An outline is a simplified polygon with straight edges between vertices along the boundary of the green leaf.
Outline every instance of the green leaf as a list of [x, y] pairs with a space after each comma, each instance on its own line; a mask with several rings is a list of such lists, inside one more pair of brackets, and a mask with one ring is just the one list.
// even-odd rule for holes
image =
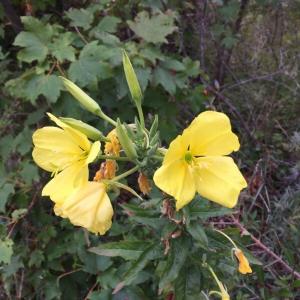
[[35, 251], [30, 254], [30, 258], [29, 263], [28, 262], [29, 267], [33, 266], [37, 266], [35, 267], [40, 268], [41, 264], [45, 259], [45, 258], [42, 251], [41, 250], [37, 250]]
[[28, 185], [32, 185], [33, 181], [39, 181], [38, 168], [39, 167], [35, 164], [30, 163], [29, 159], [28, 161], [24, 161], [23, 167], [19, 174], [24, 182]]
[[161, 51], [161, 50], [154, 46], [150, 44], [145, 44], [145, 46], [141, 49], [140, 54], [141, 54], [147, 58], [148, 60], [154, 64], [156, 64], [156, 59], [163, 61], [165, 60], [165, 56], [164, 55]]
[[117, 270], [118, 269], [112, 268], [109, 269], [103, 272], [98, 276], [97, 281], [99, 281], [100, 282], [102, 287], [106, 290], [110, 287], [113, 288], [115, 288], [119, 281], [119, 277], [116, 275], [115, 274]]
[[5, 240], [0, 239], [0, 263], [4, 262], [2, 263], [10, 264], [12, 255], [13, 253], [12, 245], [14, 244], [12, 240], [8, 238], [5, 238]]
[[159, 84], [168, 92], [172, 95], [174, 95], [176, 91], [176, 86], [174, 82], [175, 81], [173, 77], [170, 72], [170, 71], [164, 69], [160, 67], [156, 67], [154, 70], [153, 75], [153, 82], [154, 86], [157, 86]]
[[116, 17], [112, 16], [106, 16], [102, 18], [97, 27], [96, 27], [92, 30], [96, 29], [103, 32], [103, 31], [111, 33], [115, 33], [116, 32], [116, 28], [117, 24], [121, 23], [122, 21], [122, 20]]
[[176, 72], [184, 71], [186, 70], [185, 66], [179, 61], [174, 59], [167, 58], [160, 66], [165, 69], [169, 70], [178, 71]]
[[84, 263], [84, 266], [83, 271], [85, 271], [91, 274], [96, 274], [98, 273], [97, 262], [97, 256], [93, 253], [89, 252], [84, 248], [79, 248], [78, 250], [78, 254], [80, 258]]
[[137, 36], [143, 38], [148, 42], [155, 43], [169, 43], [165, 37], [173, 32], [177, 28], [173, 25], [174, 21], [175, 13], [164, 14], [160, 11], [153, 13], [151, 19], [149, 18], [149, 14], [146, 10], [141, 12], [136, 15], [134, 23], [133, 21], [127, 21], [128, 24], [131, 30], [133, 30]]
[[90, 28], [91, 27], [90, 25], [93, 21], [94, 17], [92, 12], [89, 11], [82, 8], [80, 9], [71, 9], [67, 12], [66, 13], [67, 17], [71, 19], [70, 26], [77, 27], [83, 27], [84, 30], [86, 30]]
[[0, 190], [0, 211], [5, 213], [5, 206], [8, 200], [9, 195], [12, 193], [14, 193], [14, 185], [11, 183], [5, 183]]
[[174, 283], [175, 300], [193, 300], [198, 299], [197, 297], [200, 291], [201, 275], [201, 273], [199, 267], [193, 264], [185, 264], [180, 270], [179, 274]]
[[201, 73], [200, 66], [200, 62], [198, 61], [192, 61], [190, 57], [189, 58], [188, 56], [183, 59], [183, 64], [186, 70], [186, 74], [190, 77], [196, 76], [200, 74]]
[[51, 42], [53, 31], [51, 25], [48, 24], [44, 26], [44, 25], [41, 21], [34, 18], [30, 16], [22, 16], [21, 19], [27, 32], [22, 32], [15, 38], [14, 45], [26, 48], [18, 52], [17, 56], [19, 60], [24, 61], [29, 63], [37, 59], [39, 63], [43, 62], [49, 52], [48, 46]]
[[190, 238], [186, 235], [181, 235], [181, 236], [175, 239], [171, 240], [170, 245], [170, 249], [168, 253], [168, 259], [159, 283], [159, 291], [162, 291], [165, 286], [170, 282], [176, 279], [180, 270], [186, 259], [188, 253], [190, 242]]
[[199, 207], [195, 206], [197, 207], [190, 207], [190, 216], [191, 220], [194, 220], [198, 218], [201, 218], [202, 221], [205, 221], [206, 219], [218, 216], [222, 216], [227, 214], [231, 214], [235, 211], [234, 210], [221, 206], [207, 206]]
[[155, 242], [150, 246], [141, 254], [139, 258], [125, 274], [121, 280], [121, 281], [116, 287], [112, 294], [114, 294], [118, 293], [124, 286], [130, 285], [132, 281], [136, 279], [140, 271], [142, 271], [144, 267], [145, 267], [149, 260], [160, 258], [163, 254], [164, 250], [164, 245], [159, 242]]
[[202, 225], [196, 221], [191, 221], [189, 226], [187, 226], [187, 230], [200, 246], [204, 249], [208, 251], [210, 251], [209, 245], [208, 244], [208, 240]]
[[76, 52], [75, 48], [70, 45], [74, 39], [71, 32], [67, 32], [63, 33], [60, 33], [57, 39], [55, 37], [53, 43], [49, 45], [49, 49], [51, 50], [53, 56], [56, 57], [59, 62], [70, 61], [75, 61], [75, 52]]
[[290, 291], [284, 288], [282, 290], [281, 288], [278, 292], [279, 297], [280, 296], [287, 297], [292, 297], [293, 295], [294, 294]]
[[126, 260], [137, 260], [143, 252], [145, 249], [149, 247], [151, 243], [150, 242], [134, 241], [122, 241], [120, 242], [113, 242], [99, 245], [98, 247], [94, 247], [87, 250], [94, 253], [95, 253], [99, 255], [103, 255], [112, 257], [117, 256], [123, 257]]
[[37, 240], [42, 241], [46, 244], [49, 242], [52, 237], [56, 237], [57, 235], [57, 231], [56, 231], [54, 226], [52, 225], [50, 225], [38, 234], [37, 239]]
[[295, 262], [295, 259], [292, 253], [288, 248], [284, 247], [283, 248], [284, 253], [287, 258], [288, 261], [291, 266], [294, 266]]
[[47, 275], [43, 280], [45, 282], [45, 286], [44, 284], [42, 291], [46, 298], [46, 300], [59, 299], [60, 299], [61, 292], [58, 286], [56, 277], [51, 275]]
[[26, 125], [25, 127], [16, 137], [14, 141], [14, 148], [16, 148], [22, 156], [29, 152], [32, 148], [32, 134], [28, 127]]
[[98, 46], [97, 41], [93, 41], [85, 46], [82, 50], [80, 54], [79, 59], [71, 64], [69, 70], [69, 77], [72, 82], [78, 82], [80, 87], [83, 87], [89, 84], [91, 86], [97, 86], [98, 79], [105, 79], [109, 78], [113, 76], [113, 72], [111, 68], [109, 63], [103, 62], [114, 54], [106, 47], [102, 45]]
[[300, 286], [300, 280], [296, 280], [292, 283], [292, 287], [299, 288]]
[[14, 210], [12, 213], [12, 216], [13, 220], [16, 220], [20, 218], [27, 210], [28, 209], [16, 209], [18, 210]]

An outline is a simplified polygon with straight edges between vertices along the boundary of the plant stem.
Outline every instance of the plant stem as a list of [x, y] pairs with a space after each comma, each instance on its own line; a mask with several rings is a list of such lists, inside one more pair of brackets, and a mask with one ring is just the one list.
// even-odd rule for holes
[[163, 161], [164, 157], [160, 156], [154, 156], [156, 155], [152, 156], [155, 160]]
[[145, 123], [142, 109], [141, 104], [138, 104], [137, 107], [138, 111], [141, 124], [142, 129], [145, 129]]
[[138, 170], [141, 167], [139, 166], [135, 166], [135, 167], [124, 173], [110, 180], [113, 181], [117, 181], [124, 178]]
[[129, 161], [131, 160], [127, 157], [121, 157], [113, 156], [99, 155], [98, 158], [101, 159], [115, 160], [124, 161]]
[[101, 112], [97, 113], [98, 116], [110, 123], [114, 126], [116, 127], [117, 125], [117, 123], [109, 117], [102, 112], [102, 109]]
[[163, 148], [159, 148], [158, 147], [157, 152], [162, 154], [165, 155], [168, 149]]

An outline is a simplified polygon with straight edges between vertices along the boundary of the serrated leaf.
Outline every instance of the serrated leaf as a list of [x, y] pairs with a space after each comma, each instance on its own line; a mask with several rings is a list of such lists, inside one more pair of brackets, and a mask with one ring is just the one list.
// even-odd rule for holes
[[18, 150], [18, 152], [22, 155], [24, 155], [29, 152], [32, 148], [32, 134], [28, 127], [26, 125], [25, 127], [16, 137], [13, 144], [14, 148]]
[[42, 291], [46, 298], [46, 300], [59, 299], [61, 294], [61, 292], [58, 286], [56, 277], [51, 275], [49, 275], [42, 279], [44, 280], [45, 284]]
[[162, 67], [157, 67], [154, 69], [153, 76], [153, 82], [154, 86], [157, 86], [159, 84], [168, 92], [172, 95], [174, 95], [176, 91], [176, 85], [174, 82], [175, 80], [171, 74], [170, 71], [160, 68]]
[[56, 57], [59, 62], [64, 62], [65, 60], [70, 61], [75, 61], [75, 52], [76, 52], [75, 48], [70, 45], [74, 39], [71, 32], [66, 32], [64, 33], [60, 33], [58, 37], [54, 39], [53, 43], [49, 45], [49, 49], [51, 50], [53, 56]]
[[160, 66], [164, 69], [178, 71], [185, 71], [186, 69], [184, 65], [179, 61], [174, 59], [167, 58]]
[[82, 8], [80, 9], [70, 9], [66, 14], [72, 21], [70, 22], [70, 26], [77, 27], [83, 27], [84, 30], [86, 30], [90, 28], [91, 27], [90, 25], [93, 21], [94, 17], [92, 12], [89, 11]]
[[149, 260], [160, 258], [163, 254], [164, 250], [164, 245], [159, 242], [155, 242], [150, 246], [141, 254], [139, 258], [125, 274], [113, 292], [113, 294], [115, 294], [119, 291], [125, 286], [130, 285], [132, 281], [136, 279], [140, 271], [144, 270], [143, 269], [146, 265]]
[[95, 253], [99, 255], [103, 255], [112, 257], [117, 256], [123, 257], [126, 260], [137, 260], [146, 248], [148, 248], [151, 244], [150, 242], [134, 241], [123, 241], [119, 242], [113, 242], [99, 245], [98, 247], [94, 247], [87, 250], [94, 253]]
[[140, 54], [141, 54], [147, 58], [148, 60], [154, 64], [156, 64], [156, 59], [163, 61], [165, 60], [165, 57], [163, 53], [156, 47], [150, 44], [147, 44], [141, 49]]
[[12, 255], [13, 253], [12, 245], [14, 244], [12, 240], [8, 238], [5, 238], [5, 240], [0, 239], [0, 263], [4, 262], [2, 263], [10, 264]]
[[93, 29], [97, 29], [99, 31], [103, 31], [111, 33], [115, 33], [116, 32], [116, 28], [117, 24], [121, 23], [122, 21], [121, 19], [113, 16], [107, 16], [103, 17], [96, 28]]
[[40, 63], [44, 61], [46, 57], [49, 52], [48, 46], [51, 42], [53, 31], [52, 27], [48, 24], [44, 25], [41, 21], [34, 18], [30, 16], [22, 16], [21, 19], [27, 32], [22, 32], [15, 38], [14, 45], [20, 46], [26, 48], [19, 51], [17, 55], [18, 59], [29, 63], [37, 59]]
[[179, 274], [174, 283], [175, 300], [193, 300], [198, 299], [197, 297], [200, 291], [201, 275], [201, 273], [199, 267], [193, 264], [189, 265], [188, 264], [183, 266], [180, 270]]
[[209, 245], [208, 244], [208, 240], [202, 225], [196, 221], [191, 221], [189, 226], [187, 226], [187, 230], [190, 234], [202, 248], [208, 251], [210, 251]]
[[176, 279], [180, 270], [186, 259], [188, 253], [190, 242], [190, 237], [184, 234], [179, 237], [175, 239], [172, 239], [170, 243], [170, 249], [168, 253], [168, 259], [159, 282], [159, 291], [162, 291], [165, 286], [170, 282]]
[[198, 61], [192, 61], [190, 57], [189, 58], [188, 56], [183, 59], [183, 65], [184, 65], [186, 70], [186, 74], [190, 77], [199, 75], [201, 73], [200, 66], [200, 62]]
[[35, 267], [40, 268], [41, 264], [45, 259], [45, 258], [42, 251], [41, 250], [37, 250], [35, 251], [30, 254], [30, 258], [29, 263], [28, 262], [29, 267], [33, 266], [37, 266]]
[[9, 195], [12, 193], [14, 193], [14, 185], [11, 183], [5, 183], [0, 190], [0, 211], [5, 213], [5, 206], [8, 200]]
[[164, 14], [162, 12], [158, 11], [152, 15], [150, 20], [148, 11], [143, 11], [138, 13], [134, 20], [135, 21], [127, 21], [127, 22], [131, 30], [133, 30], [137, 36], [143, 38], [148, 42], [155, 43], [168, 43], [165, 37], [173, 32], [176, 28], [174, 25], [174, 19], [175, 15], [174, 13]]
[[37, 240], [42, 241], [46, 244], [49, 242], [52, 237], [56, 237], [57, 235], [57, 233], [54, 226], [52, 225], [50, 225], [38, 234], [37, 239]]
[[103, 45], [97, 46], [98, 41], [93, 41], [85, 46], [82, 50], [80, 54], [79, 59], [71, 64], [69, 70], [69, 77], [72, 82], [78, 82], [80, 87], [83, 87], [89, 84], [97, 85], [98, 79], [106, 79], [112, 77], [113, 73], [109, 63], [105, 62], [107, 59], [113, 55], [113, 52]]
[[18, 210], [14, 210], [12, 213], [12, 216], [13, 220], [16, 220], [22, 216], [27, 210], [28, 209], [17, 209]]

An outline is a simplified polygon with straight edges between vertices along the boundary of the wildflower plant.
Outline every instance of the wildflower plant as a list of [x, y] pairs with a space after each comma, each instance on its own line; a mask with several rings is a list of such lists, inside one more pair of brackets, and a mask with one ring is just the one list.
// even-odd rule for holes
[[[60, 127], [46, 127], [37, 130], [33, 136], [34, 149], [33, 158], [40, 167], [51, 173], [52, 179], [43, 189], [42, 195], [48, 196], [55, 203], [54, 210], [55, 214], [68, 219], [76, 226], [80, 226], [97, 235], [103, 235], [111, 229], [113, 215], [116, 223], [119, 219], [108, 196], [112, 190], [118, 194], [120, 189], [125, 189], [132, 193], [134, 198], [129, 204], [120, 204], [125, 214], [133, 222], [151, 228], [157, 240], [149, 242], [145, 236], [136, 241], [126, 240], [101, 244], [88, 250], [97, 254], [107, 256], [119, 256], [132, 262], [119, 283], [114, 286], [114, 295], [135, 280], [150, 260], [156, 267], [156, 274], [159, 278], [158, 293], [175, 293], [175, 299], [198, 299], [203, 291], [211, 290], [209, 295], [216, 293], [224, 299], [230, 299], [229, 290], [220, 282], [215, 273], [226, 272], [223, 276], [232, 277], [238, 272], [236, 262], [229, 257], [233, 250], [239, 260], [239, 271], [244, 274], [253, 272], [248, 263], [261, 264], [242, 244], [247, 237], [241, 238], [236, 230], [231, 229], [219, 231], [205, 221], [209, 218], [234, 213], [232, 208], [236, 205], [241, 190], [247, 186], [247, 182], [230, 156], [231, 152], [239, 149], [238, 137], [232, 132], [229, 118], [223, 113], [212, 111], [201, 112], [194, 120], [167, 148], [162, 147], [159, 135], [159, 115], [153, 118], [151, 126], [147, 128], [142, 109], [142, 92], [137, 78], [127, 54], [123, 50], [123, 62], [125, 75], [132, 98], [136, 105], [138, 113], [131, 124], [123, 123], [120, 119], [114, 120], [105, 114], [97, 103], [72, 82], [65, 78], [60, 78], [68, 91], [88, 110], [113, 126], [109, 133], [103, 133], [93, 127], [78, 120], [67, 118], [58, 118], [48, 113], [50, 119]], [[142, 193], [119, 181], [137, 172], [138, 184]], [[151, 199], [149, 195], [153, 183], [162, 190], [161, 197]], [[97, 164], [99, 170], [93, 177], [87, 172], [90, 163]], [[117, 165], [122, 160], [133, 166], [122, 173]], [[216, 281], [221, 293], [210, 289], [215, 286]]]

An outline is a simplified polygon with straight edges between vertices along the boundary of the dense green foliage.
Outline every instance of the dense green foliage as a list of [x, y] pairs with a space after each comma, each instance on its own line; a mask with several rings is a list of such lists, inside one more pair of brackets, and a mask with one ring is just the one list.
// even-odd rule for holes
[[[300, 271], [299, 242], [299, 169], [300, 147], [298, 74], [299, 56], [299, 1], [259, 0], [171, 1], [65, 1], [43, 0], [30, 2], [13, 1], [15, 17], [4, 11], [6, 1], [0, 1], [0, 19], [4, 21], [0, 26], [1, 109], [0, 132], [0, 253], [1, 299], [172, 299], [175, 290], [176, 299], [206, 299], [200, 292], [216, 288], [209, 271], [201, 266], [206, 262], [215, 267], [217, 275], [227, 286], [233, 299], [298, 299], [300, 280], [292, 271]], [[173, 218], [179, 222], [172, 222], [158, 209], [162, 204], [161, 193], [155, 186], [150, 193], [151, 201], [141, 203], [123, 190], [118, 197], [112, 193], [115, 213], [113, 225], [105, 236], [97, 237], [83, 229], [74, 227], [68, 220], [55, 217], [51, 200], [40, 196], [42, 188], [49, 179], [49, 174], [39, 169], [32, 160], [32, 135], [35, 130], [50, 124], [45, 112], [51, 112], [55, 115], [80, 119], [106, 133], [113, 129], [110, 124], [90, 114], [67, 92], [58, 76], [66, 76], [97, 101], [105, 113], [115, 120], [119, 117], [124, 122], [132, 123], [136, 110], [127, 85], [122, 63], [122, 48], [129, 55], [144, 94], [143, 107], [149, 129], [156, 113], [160, 116], [159, 129], [163, 145], [168, 145], [200, 112], [210, 108], [227, 113], [241, 142], [241, 151], [233, 156], [248, 181], [248, 187], [242, 194], [235, 210], [212, 205], [200, 196], [184, 208], [185, 222], [180, 211]], [[229, 242], [208, 227], [212, 224], [226, 231], [245, 251], [255, 273], [241, 276], [236, 270], [236, 262], [231, 260]], [[279, 261], [251, 239], [247, 231], [240, 237], [240, 229], [231, 217], [231, 213], [252, 234], [284, 262]], [[132, 175], [125, 183], [138, 190], [137, 179]], [[179, 237], [171, 240], [170, 234], [185, 227], [187, 231]], [[128, 163], [119, 163], [120, 171], [133, 167]], [[19, 25], [11, 27], [11, 20], [20, 15]], [[166, 246], [160, 239], [171, 245], [167, 255], [161, 255]], [[200, 218], [206, 229], [201, 229], [194, 224]], [[100, 166], [92, 164], [90, 169], [93, 176]], [[113, 296], [111, 291], [122, 286], [122, 290]], [[192, 252], [188, 251], [191, 241], [196, 241]]]

